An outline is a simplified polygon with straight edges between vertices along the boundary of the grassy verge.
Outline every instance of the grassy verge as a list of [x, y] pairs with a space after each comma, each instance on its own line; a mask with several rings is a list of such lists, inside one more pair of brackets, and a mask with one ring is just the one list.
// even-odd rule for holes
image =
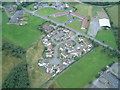
[[108, 57], [108, 55], [102, 52], [101, 51], [102, 47], [97, 47], [99, 48], [96, 48], [92, 51], [82, 58], [76, 63], [74, 64], [66, 71], [60, 76], [56, 79], [57, 82], [60, 87], [65, 88], [85, 88], [89, 83], [90, 82], [95, 79], [95, 78], [97, 74], [102, 68], [110, 63], [114, 60], [116, 59]]

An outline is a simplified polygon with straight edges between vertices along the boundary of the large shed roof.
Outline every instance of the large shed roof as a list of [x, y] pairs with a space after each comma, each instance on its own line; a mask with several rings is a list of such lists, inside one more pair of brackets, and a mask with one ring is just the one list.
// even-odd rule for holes
[[99, 22], [100, 26], [106, 26], [111, 27], [110, 22], [110, 20], [105, 18], [101, 19], [99, 19]]

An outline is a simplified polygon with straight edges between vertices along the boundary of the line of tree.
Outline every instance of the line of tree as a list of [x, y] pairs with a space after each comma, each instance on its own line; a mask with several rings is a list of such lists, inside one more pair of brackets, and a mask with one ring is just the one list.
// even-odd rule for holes
[[20, 4], [24, 7], [26, 7], [36, 2], [23, 2]]
[[12, 4], [16, 5], [16, 3], [14, 2], [2, 2], [2, 6], [10, 5], [14, 5]]
[[103, 52], [104, 52], [108, 54], [108, 56], [113, 57], [119, 58], [120, 60], [120, 55], [114, 48], [113, 50], [108, 47], [103, 47], [102, 53]]
[[29, 88], [30, 86], [28, 74], [27, 68], [27, 64], [25, 60], [24, 62], [22, 62], [11, 71], [8, 76], [6, 80], [3, 82], [2, 86], [3, 90], [5, 88]]
[[100, 46], [101, 45], [93, 40], [89, 39], [93, 46], [96, 47]]
[[21, 47], [8, 42], [4, 40], [2, 42], [2, 50], [3, 50], [7, 53], [5, 54], [9, 54], [17, 58], [22, 58], [23, 59], [25, 57], [26, 51], [25, 49]]
[[84, 2], [82, 3], [93, 5], [99, 6], [103, 6], [114, 5], [120, 4], [119, 2]]
[[[114, 57], [120, 59], [120, 54], [116, 51], [118, 50], [114, 49], [113, 50], [108, 47], [103, 46], [103, 48], [102, 52], [107, 53], [109, 55], [107, 56]], [[94, 47], [99, 47], [101, 45], [93, 40], [89, 39]], [[104, 43], [104, 42], [103, 41], [103, 43]]]

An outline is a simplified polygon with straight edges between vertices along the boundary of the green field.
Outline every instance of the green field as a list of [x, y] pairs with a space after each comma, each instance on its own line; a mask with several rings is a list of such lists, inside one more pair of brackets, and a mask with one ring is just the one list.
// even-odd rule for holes
[[[0, 11], [0, 37], [2, 37], [2, 12], [1, 14], [2, 10], [1, 8]], [[0, 41], [1, 43], [1, 39]]]
[[34, 8], [34, 4], [32, 4], [26, 7], [26, 9], [28, 9], [32, 11], [36, 10]]
[[75, 6], [77, 9], [76, 13], [78, 13], [84, 16], [92, 16], [92, 9], [93, 7], [88, 5], [80, 4], [79, 4]]
[[117, 5], [110, 7], [106, 8], [106, 9], [111, 21], [113, 22], [113, 26], [118, 27], [118, 5]]
[[68, 23], [65, 25], [76, 30], [77, 31], [84, 33], [88, 32], [86, 31], [88, 30], [81, 30], [82, 21], [74, 21], [70, 23]]
[[55, 13], [62, 12], [65, 10], [57, 10], [53, 8], [49, 7], [44, 7], [46, 8], [43, 8], [37, 11], [36, 14], [38, 14], [44, 16], [48, 16]]
[[98, 16], [97, 12], [103, 10], [103, 7], [93, 7], [92, 10], [92, 16]]
[[108, 55], [104, 54], [106, 53], [101, 52], [102, 47], [97, 47], [99, 48], [96, 48], [92, 51], [82, 58], [76, 63], [74, 64], [62, 74], [57, 78], [56, 77], [56, 81], [60, 87], [65, 88], [84, 88], [88, 86], [89, 82], [95, 79], [95, 77], [100, 70], [105, 66], [112, 62], [112, 61], [116, 59], [108, 57]]
[[112, 47], [117, 48], [116, 39], [115, 41], [114, 32], [111, 30], [102, 30], [100, 31], [99, 31], [96, 37], [97, 40], [99, 40], [103, 42], [104, 40], [104, 43], [110, 45]]
[[67, 22], [65, 21], [69, 19], [68, 16], [64, 15], [66, 16], [54, 17], [48, 17], [51, 19], [58, 22], [62, 23]]
[[3, 35], [3, 39], [4, 39], [15, 44], [24, 48], [27, 48], [28, 47], [33, 43], [40, 39], [43, 34], [41, 34], [43, 33], [37, 30], [39, 24], [40, 25], [43, 21], [44, 23], [44, 20], [40, 18], [33, 16], [29, 16], [28, 24], [24, 26], [20, 26], [13, 24], [6, 24], [9, 20], [6, 13], [4, 12], [1, 14], [3, 15], [2, 20], [3, 18], [2, 24], [3, 28], [2, 26]]

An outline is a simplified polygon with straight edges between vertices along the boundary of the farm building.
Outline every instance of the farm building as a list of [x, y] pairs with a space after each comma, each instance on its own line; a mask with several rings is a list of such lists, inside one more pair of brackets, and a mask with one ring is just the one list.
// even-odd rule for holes
[[99, 19], [99, 23], [101, 27], [111, 27], [110, 22], [110, 20], [105, 18], [101, 19]]
[[100, 27], [109, 27], [110, 28], [111, 27], [109, 17], [108, 16], [104, 10], [97, 12], [99, 20], [99, 23]]
[[56, 17], [65, 15], [69, 14], [69, 11], [65, 12], [62, 12], [53, 14], [52, 16]]

